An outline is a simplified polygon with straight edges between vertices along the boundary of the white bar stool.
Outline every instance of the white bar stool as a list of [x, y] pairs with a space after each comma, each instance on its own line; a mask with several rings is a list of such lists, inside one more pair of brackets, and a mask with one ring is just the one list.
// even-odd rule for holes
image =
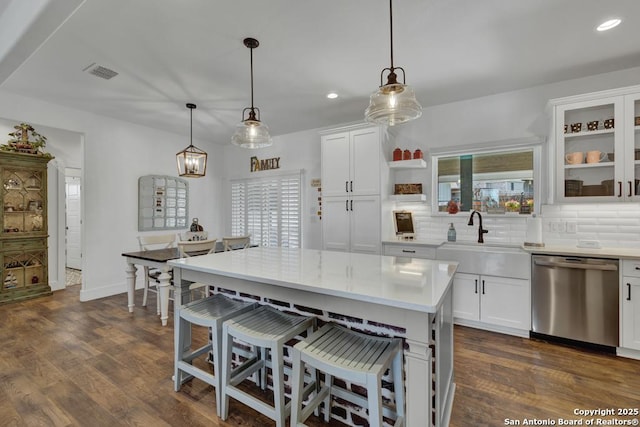
[[[222, 325], [225, 320], [254, 309], [257, 303], [237, 301], [220, 294], [216, 294], [211, 296], [185, 304], [179, 311], [179, 325], [175, 325], [174, 334], [174, 391], [179, 391], [182, 384], [195, 377], [215, 387], [216, 397], [216, 412], [220, 417], [221, 403], [221, 390], [222, 366], [221, 362], [222, 344]], [[210, 328], [212, 336], [209, 343], [193, 351], [189, 348], [185, 348], [187, 332], [192, 324]], [[193, 361], [196, 357], [212, 352], [214, 375], [193, 365]]]
[[[228, 416], [229, 402], [229, 396], [237, 400], [276, 421], [276, 427], [284, 427], [287, 418], [291, 411], [291, 401], [285, 404], [284, 381], [284, 359], [283, 350], [284, 344], [305, 331], [309, 337], [315, 328], [316, 321], [315, 317], [305, 317], [284, 313], [269, 306], [262, 306], [252, 311], [224, 322], [223, 329], [222, 376], [222, 404], [221, 419], [226, 420]], [[239, 389], [237, 385], [256, 372], [261, 371], [260, 382], [262, 389], [266, 388], [266, 379], [264, 375], [267, 365], [271, 365], [272, 372], [274, 405], [272, 406], [253, 396]], [[232, 370], [232, 347], [234, 338], [255, 347], [256, 351], [256, 356], [243, 362]], [[260, 349], [260, 358], [257, 354], [257, 349]], [[267, 353], [271, 356], [269, 364]]]
[[[367, 391], [367, 400], [350, 392], [342, 393], [340, 397], [368, 409], [369, 425], [379, 427], [383, 425], [383, 410], [385, 416], [395, 417], [395, 427], [405, 426], [405, 400], [402, 339], [373, 336], [350, 330], [334, 323], [327, 323], [311, 336], [295, 345], [293, 351], [292, 402], [291, 427], [305, 426], [304, 422], [319, 405], [324, 401], [324, 418], [327, 423], [331, 415], [331, 401], [333, 376], [365, 386]], [[302, 409], [305, 364], [325, 373], [325, 381], [319, 392]], [[382, 377], [391, 365], [393, 379], [395, 402], [395, 411], [391, 412], [382, 404]]]

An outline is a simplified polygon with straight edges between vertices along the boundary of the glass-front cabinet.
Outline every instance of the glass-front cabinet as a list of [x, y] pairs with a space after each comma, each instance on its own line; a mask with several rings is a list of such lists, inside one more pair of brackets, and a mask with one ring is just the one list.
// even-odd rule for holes
[[1, 151], [0, 156], [0, 174], [3, 184], [0, 190], [2, 205], [0, 212], [3, 227], [0, 236], [0, 263], [2, 279], [0, 290], [0, 304], [52, 293], [48, 283], [47, 256], [47, 164], [52, 157]]
[[557, 201], [571, 202], [580, 201], [602, 202], [611, 201], [615, 202], [640, 200], [640, 141], [639, 137], [640, 121], [640, 87], [635, 87], [637, 93], [627, 92], [631, 89], [622, 89], [591, 94], [554, 101], [554, 137], [555, 141], [556, 185], [555, 192]]

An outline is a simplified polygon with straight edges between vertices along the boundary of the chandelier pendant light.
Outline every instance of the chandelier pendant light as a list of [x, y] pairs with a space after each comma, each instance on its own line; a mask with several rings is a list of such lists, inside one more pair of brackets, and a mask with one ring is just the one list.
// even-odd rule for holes
[[260, 112], [258, 108], [254, 106], [253, 75], [253, 50], [259, 46], [258, 40], [251, 38], [245, 38], [243, 42], [246, 47], [250, 49], [251, 79], [251, 107], [243, 109], [242, 122], [237, 125], [234, 135], [232, 137], [232, 143], [240, 147], [252, 149], [266, 147], [272, 145], [272, 139], [269, 133], [269, 129], [264, 123], [260, 121]]
[[[405, 84], [405, 72], [403, 68], [399, 67], [394, 67], [393, 56], [393, 27], [392, 0], [389, 0], [390, 12], [390, 27], [391, 63], [390, 67], [382, 69], [380, 77], [380, 86], [378, 90], [371, 94], [369, 107], [365, 110], [365, 118], [367, 122], [392, 126], [398, 124], [419, 118], [422, 113], [422, 107], [415, 98], [415, 94], [412, 88]], [[402, 83], [398, 83], [396, 70], [402, 71]], [[382, 85], [384, 73], [388, 72], [386, 84]]]
[[185, 106], [190, 109], [191, 120], [190, 129], [190, 145], [186, 148], [176, 154], [176, 157], [179, 176], [197, 178], [205, 176], [206, 171], [207, 153], [199, 149], [193, 145], [193, 111], [196, 107], [196, 105], [188, 102]]

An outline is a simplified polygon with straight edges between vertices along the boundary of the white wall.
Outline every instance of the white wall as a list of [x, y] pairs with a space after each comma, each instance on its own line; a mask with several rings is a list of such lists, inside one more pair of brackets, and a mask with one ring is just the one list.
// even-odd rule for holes
[[[262, 175], [282, 173], [303, 170], [302, 181], [303, 198], [302, 203], [303, 238], [302, 247], [318, 249], [321, 247], [321, 227], [314, 208], [317, 204], [318, 193], [316, 188], [312, 188], [310, 184], [312, 179], [320, 177], [320, 137], [317, 129], [275, 137], [272, 147], [253, 150], [247, 150], [228, 144], [224, 149], [224, 162], [222, 172], [224, 177], [223, 184], [223, 202], [219, 204], [224, 208], [222, 213], [225, 223], [225, 233], [229, 235], [231, 230], [230, 189], [229, 179], [242, 178], [255, 178]], [[280, 157], [280, 170], [250, 172], [250, 159], [253, 155], [261, 159]]]
[[[389, 159], [395, 146], [413, 151], [421, 147], [427, 159], [430, 149], [490, 142], [510, 141], [534, 137], [547, 137], [550, 125], [546, 109], [547, 104], [550, 99], [620, 87], [640, 84], [640, 67], [630, 69], [457, 102], [425, 108], [421, 119], [388, 129], [391, 137], [385, 150]], [[281, 164], [283, 169], [303, 168], [319, 178], [320, 164], [320, 139], [318, 129], [275, 137], [273, 147], [257, 151], [259, 158], [282, 156]], [[459, 240], [477, 240], [477, 227], [467, 227], [468, 213], [453, 215], [432, 214], [428, 204], [397, 204], [398, 208], [415, 211], [419, 237], [445, 239], [449, 222], [455, 222]], [[485, 237], [485, 241], [520, 244], [525, 240], [526, 218], [488, 217], [485, 225], [491, 230]], [[252, 154], [228, 146], [225, 150], [225, 163], [224, 176], [249, 175], [249, 158]], [[391, 172], [391, 185], [395, 175], [399, 182], [422, 182], [426, 193], [431, 196], [431, 164], [425, 171]], [[320, 224], [309, 223], [308, 208], [302, 218], [305, 223], [305, 247], [321, 248]], [[588, 218], [592, 219], [601, 210], [601, 205], [582, 205], [582, 211], [589, 212]], [[640, 207], [636, 202], [624, 206], [627, 215], [635, 215], [640, 218]], [[306, 206], [317, 196], [307, 183], [304, 187]], [[573, 241], [583, 238], [579, 222], [577, 234], [560, 236], [563, 241]], [[544, 220], [545, 239], [558, 239], [548, 231], [548, 221]], [[229, 208], [224, 211], [225, 229], [230, 229]], [[564, 210], [554, 211], [553, 218], [559, 221]], [[615, 234], [605, 236], [609, 242], [615, 241]], [[629, 245], [629, 240], [618, 242], [623, 245]], [[383, 225], [383, 230], [394, 228]], [[225, 193], [226, 204], [230, 197]], [[548, 199], [544, 193], [542, 200]]]
[[[82, 301], [124, 292], [126, 288], [125, 279], [125, 264], [121, 252], [137, 250], [137, 181], [139, 176], [150, 174], [176, 175], [175, 153], [189, 145], [188, 135], [177, 135], [24, 97], [0, 90], [0, 117], [17, 122], [28, 122], [44, 135], [49, 136], [42, 130], [47, 127], [67, 130], [84, 135], [83, 182], [83, 287], [80, 297]], [[210, 153], [207, 178], [189, 180], [190, 186], [189, 213], [191, 217], [198, 217], [202, 225], [213, 235], [221, 235], [222, 221], [219, 214], [221, 195], [220, 166], [222, 162], [220, 149], [205, 141], [194, 141], [195, 145]], [[49, 242], [49, 247], [59, 247], [52, 237]], [[180, 115], [182, 111], [177, 105], [176, 113]]]

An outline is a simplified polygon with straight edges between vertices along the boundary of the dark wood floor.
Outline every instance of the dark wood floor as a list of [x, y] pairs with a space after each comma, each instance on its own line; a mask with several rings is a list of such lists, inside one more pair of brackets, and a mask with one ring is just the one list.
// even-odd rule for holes
[[[167, 327], [162, 327], [153, 306], [148, 309], [137, 307], [132, 315], [126, 309], [126, 294], [83, 303], [79, 303], [79, 285], [50, 296], [20, 303], [0, 306], [0, 426], [271, 426], [273, 422], [232, 400], [230, 420], [223, 422], [215, 416], [213, 389], [196, 380], [176, 393], [171, 380], [173, 365], [173, 334], [172, 319]], [[456, 427], [473, 426], [502, 426], [506, 418], [521, 420], [525, 418], [572, 418], [574, 408], [640, 408], [640, 361], [581, 351], [555, 345], [460, 327], [455, 330], [455, 363], [457, 387], [451, 425]], [[327, 426], [316, 419], [311, 419], [310, 426]], [[195, 340], [205, 340], [202, 333]]]

